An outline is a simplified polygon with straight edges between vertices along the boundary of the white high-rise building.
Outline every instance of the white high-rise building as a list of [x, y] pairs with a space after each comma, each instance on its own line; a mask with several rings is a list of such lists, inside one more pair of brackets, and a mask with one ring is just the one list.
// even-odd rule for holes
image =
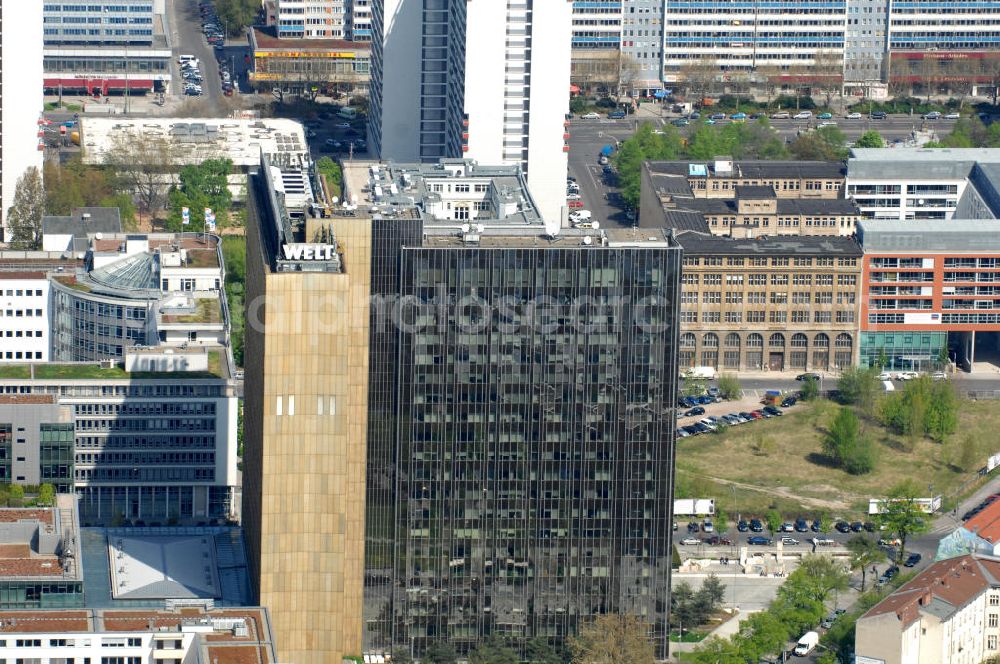
[[469, 3], [453, 0], [411, 0], [379, 0], [373, 4], [372, 88], [370, 114], [372, 146], [381, 158], [399, 161], [436, 161], [441, 158], [469, 157], [482, 164], [519, 164], [527, 176], [529, 188], [544, 219], [560, 220], [565, 204], [565, 177], [567, 170], [566, 119], [570, 71], [572, 4], [569, 0], [512, 0], [508, 2]]
[[20, 0], [0, 0], [0, 106], [0, 197], [2, 204], [0, 211], [0, 242], [7, 241], [6, 222], [7, 211], [12, 204], [17, 181], [29, 167], [34, 166], [41, 170], [43, 154], [38, 135], [38, 118], [43, 109], [43, 7], [41, 2], [24, 2]]
[[345, 39], [345, 5], [348, 0], [277, 0], [275, 11], [278, 38], [287, 38]]

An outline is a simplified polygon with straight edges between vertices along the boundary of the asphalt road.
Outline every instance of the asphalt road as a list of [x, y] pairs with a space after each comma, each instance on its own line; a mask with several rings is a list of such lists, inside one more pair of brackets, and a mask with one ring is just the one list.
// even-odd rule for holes
[[[171, 64], [172, 69], [171, 74], [173, 81], [169, 94], [184, 97], [184, 80], [176, 57], [181, 54], [190, 54], [196, 56], [201, 62], [200, 70], [204, 80], [202, 84], [203, 94], [199, 97], [188, 97], [210, 108], [213, 115], [219, 115], [224, 108], [217, 58], [214, 50], [207, 42], [201, 28], [202, 21], [197, 0], [177, 0], [167, 3], [168, 20], [171, 28], [174, 57]], [[224, 57], [229, 57], [228, 51]]]
[[[604, 225], [632, 226], [631, 222], [626, 219], [624, 210], [613, 203], [618, 190], [614, 176], [605, 176], [598, 161], [601, 150], [605, 145], [615, 145], [617, 141], [625, 140], [634, 133], [635, 123], [630, 120], [585, 120], [576, 118], [571, 121], [570, 130], [569, 174], [575, 178], [580, 186], [583, 208], [591, 211], [594, 220]], [[609, 193], [612, 200], [608, 200]]]
[[[913, 116], [905, 115], [891, 115], [883, 120], [872, 120], [867, 117], [856, 120], [849, 120], [842, 117], [836, 117], [832, 120], [845, 135], [849, 141], [854, 141], [863, 133], [871, 129], [879, 132], [887, 142], [908, 139], [914, 130], [933, 130], [942, 138], [953, 129], [955, 121], [941, 119], [933, 121], [924, 121], [918, 113]], [[770, 120], [771, 124], [779, 134], [788, 142], [795, 139], [799, 132], [815, 127], [820, 122], [814, 118], [810, 120]]]

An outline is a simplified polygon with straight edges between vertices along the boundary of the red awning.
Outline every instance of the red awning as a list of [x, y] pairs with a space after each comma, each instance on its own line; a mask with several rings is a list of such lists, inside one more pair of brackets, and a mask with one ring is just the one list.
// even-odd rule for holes
[[570, 91], [572, 94], [576, 94], [580, 92], [581, 91], [580, 87], [572, 84], [570, 86]]
[[[51, 89], [58, 88], [61, 84], [64, 88], [73, 89], [100, 90], [125, 90], [126, 82], [123, 78], [44, 78], [44, 87]], [[135, 79], [129, 78], [127, 83], [129, 90], [152, 90], [155, 82], [151, 79]]]

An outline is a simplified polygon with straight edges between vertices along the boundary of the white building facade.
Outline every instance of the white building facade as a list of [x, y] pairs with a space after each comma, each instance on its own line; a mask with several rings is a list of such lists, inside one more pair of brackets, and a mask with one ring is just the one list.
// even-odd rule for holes
[[[523, 0], [507, 3], [469, 3], [446, 0], [428, 0], [422, 13], [412, 0], [383, 0], [375, 5], [370, 124], [373, 147], [382, 159], [404, 162], [426, 162], [463, 157], [490, 164], [519, 164], [527, 175], [529, 187], [544, 219], [560, 220], [565, 202], [565, 181], [568, 159], [566, 124], [570, 70], [572, 4], [568, 1]], [[414, 122], [419, 122], [419, 131], [413, 131]]]
[[19, 178], [32, 166], [41, 170], [43, 158], [43, 144], [39, 136], [39, 118], [43, 108], [42, 86], [43, 82], [42, 3], [13, 0], [0, 1], [0, 31], [3, 35], [0, 45], [0, 205], [0, 243], [7, 241], [6, 222], [7, 212], [13, 203], [15, 187]]
[[276, 18], [277, 34], [279, 38], [287, 38], [344, 39], [346, 33], [348, 0], [277, 0], [276, 9]]
[[362, 42], [369, 42], [372, 38], [372, 4], [373, 0], [351, 0], [349, 23], [348, 37], [351, 41]]
[[47, 362], [49, 358], [49, 281], [44, 272], [6, 272], [0, 271], [0, 364], [14, 362]]

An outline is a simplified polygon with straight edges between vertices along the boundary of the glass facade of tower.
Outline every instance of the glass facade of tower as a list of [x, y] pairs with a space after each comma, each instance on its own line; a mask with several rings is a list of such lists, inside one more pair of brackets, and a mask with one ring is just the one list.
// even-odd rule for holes
[[632, 612], [651, 623], [659, 657], [665, 657], [669, 587], [678, 287], [681, 251], [675, 246], [598, 247], [511, 242], [499, 247], [436, 243], [407, 247], [381, 264], [373, 254], [373, 270], [393, 273], [385, 285], [399, 284], [393, 335], [372, 335], [371, 391], [385, 391], [383, 418], [373, 403], [369, 443], [369, 517], [366, 580], [366, 650], [390, 647], [421, 653], [436, 639], [467, 653], [486, 635], [499, 635], [522, 647], [535, 636], [555, 641], [575, 633], [579, 621], [604, 612]]

